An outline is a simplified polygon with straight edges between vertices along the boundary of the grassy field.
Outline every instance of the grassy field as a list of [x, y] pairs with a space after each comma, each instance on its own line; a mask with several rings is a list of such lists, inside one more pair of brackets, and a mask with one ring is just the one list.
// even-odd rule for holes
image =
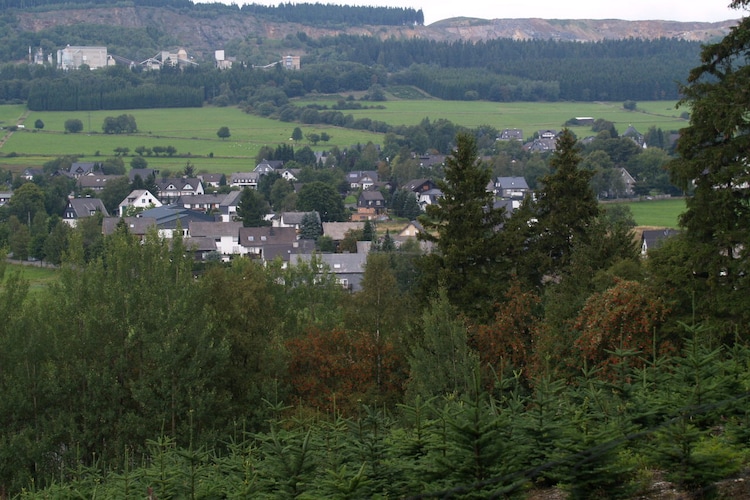
[[[87, 112], [29, 112], [25, 121], [26, 129], [12, 133], [0, 148], [0, 167], [17, 172], [27, 167], [39, 167], [47, 161], [61, 155], [78, 155], [81, 161], [96, 161], [112, 155], [116, 147], [129, 147], [132, 153], [136, 147], [171, 146], [176, 147], [178, 157], [148, 157], [149, 167], [179, 171], [189, 159], [199, 171], [229, 173], [254, 167], [254, 160], [261, 147], [287, 144], [293, 129], [298, 125], [246, 114], [236, 107], [204, 107], [196, 108], [103, 111]], [[467, 127], [490, 125], [498, 129], [521, 128], [528, 138], [536, 130], [549, 128], [560, 129], [565, 121], [578, 115], [611, 120], [621, 132], [631, 124], [644, 133], [651, 125], [667, 130], [678, 129], [686, 125], [673, 101], [662, 101], [638, 103], [639, 111], [625, 111], [620, 103], [500, 103], [457, 101], [427, 99], [394, 99], [382, 103], [384, 109], [353, 110], [343, 112], [359, 118], [367, 117], [394, 125], [418, 124], [424, 117], [431, 120], [446, 119]], [[329, 143], [319, 143], [315, 149], [324, 149], [332, 146], [345, 147], [369, 142], [382, 143], [382, 134], [324, 126], [300, 126], [304, 133], [326, 131], [332, 138]], [[141, 132], [132, 135], [114, 136], [100, 133], [104, 118], [124, 113], [132, 114]], [[14, 125], [27, 110], [21, 105], [0, 106], [0, 126]], [[84, 125], [84, 132], [69, 135], [64, 132], [64, 121], [78, 118]], [[294, 101], [300, 105], [312, 103], [332, 105], [343, 96]], [[218, 139], [215, 132], [222, 126], [228, 126], [232, 136], [225, 140]], [[591, 135], [590, 127], [572, 127], [579, 136]], [[45, 123], [44, 129], [35, 132], [33, 125], [38, 118]], [[295, 146], [300, 147], [306, 144], [304, 140]]]
[[[0, 150], [6, 158], [0, 157], [0, 167], [17, 171], [29, 166], [36, 167], [60, 155], [78, 155], [82, 161], [96, 161], [113, 155], [116, 147], [129, 147], [132, 155], [135, 147], [172, 146], [176, 148], [178, 157], [147, 157], [150, 167], [175, 170], [182, 168], [188, 159], [201, 171], [228, 173], [236, 171], [246, 171], [255, 167], [255, 157], [262, 146], [272, 146], [287, 143], [296, 124], [282, 122], [247, 114], [235, 107], [193, 108], [82, 112], [30, 112], [26, 120], [26, 129], [14, 132]], [[314, 130], [328, 132], [332, 138], [328, 146], [347, 147], [357, 143], [382, 142], [382, 134], [324, 126], [303, 127], [303, 133]], [[107, 135], [100, 132], [102, 123], [107, 116], [116, 116], [124, 113], [133, 114], [140, 132], [132, 135]], [[64, 122], [69, 119], [80, 119], [84, 125], [84, 132], [76, 134], [64, 133]], [[23, 109], [15, 108], [0, 113], [0, 119], [5, 116], [12, 117], [13, 123]], [[217, 137], [216, 132], [222, 126], [228, 126], [232, 136], [224, 140]], [[45, 123], [45, 128], [37, 132], [32, 126], [38, 118]]]
[[29, 291], [32, 293], [40, 291], [47, 287], [51, 283], [57, 281], [59, 277], [59, 272], [57, 269], [30, 265], [8, 264], [6, 270], [6, 276], [12, 273], [19, 272], [23, 278], [29, 282]]
[[[543, 129], [559, 129], [571, 118], [585, 116], [604, 119], [614, 123], [619, 131], [623, 132], [631, 124], [643, 134], [653, 125], [666, 131], [677, 130], [686, 126], [688, 122], [680, 117], [683, 109], [676, 109], [674, 101], [659, 101], [639, 103], [636, 111], [624, 110], [622, 103], [604, 102], [500, 103], [481, 101], [444, 101], [432, 99], [388, 101], [376, 104], [383, 105], [384, 109], [343, 110], [357, 118], [366, 117], [393, 125], [416, 125], [426, 116], [432, 120], [443, 118], [468, 127], [490, 125], [500, 130], [507, 128], [520, 128], [528, 138], [536, 131]], [[333, 106], [337, 97], [295, 100], [297, 105], [318, 104]], [[590, 127], [570, 127], [581, 137], [592, 134]]]
[[686, 210], [685, 200], [680, 198], [673, 198], [661, 200], [652, 200], [637, 202], [630, 202], [626, 203], [630, 209], [638, 226], [642, 226], [672, 228], [677, 228], [679, 215]]

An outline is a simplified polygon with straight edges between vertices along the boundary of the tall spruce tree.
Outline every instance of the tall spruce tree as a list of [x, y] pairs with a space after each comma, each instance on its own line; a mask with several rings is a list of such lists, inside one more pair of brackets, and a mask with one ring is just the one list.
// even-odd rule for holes
[[479, 162], [475, 139], [469, 134], [461, 133], [456, 136], [456, 147], [452, 155], [446, 159], [445, 179], [437, 182], [442, 194], [439, 203], [427, 207], [426, 216], [422, 218], [423, 226], [429, 231], [420, 233], [420, 238], [437, 243], [438, 253], [429, 257], [437, 273], [438, 281], [446, 289], [449, 300], [461, 312], [473, 317], [490, 317], [493, 303], [501, 296], [506, 281], [504, 277], [508, 267], [506, 261], [499, 252], [501, 237], [499, 229], [504, 220], [504, 210], [493, 208], [494, 194], [487, 189], [492, 173]]
[[269, 226], [271, 222], [264, 219], [269, 209], [268, 204], [261, 194], [255, 190], [246, 187], [241, 194], [239, 203], [237, 209], [237, 215], [242, 221], [244, 227], [258, 227]]
[[536, 213], [537, 239], [535, 245], [540, 257], [539, 269], [551, 274], [558, 274], [570, 261], [573, 245], [585, 241], [587, 237], [587, 229], [592, 220], [599, 214], [598, 202], [590, 184], [593, 172], [578, 168], [581, 161], [575, 136], [570, 130], [564, 129], [557, 140], [555, 152], [550, 160], [551, 173], [541, 179], [542, 188], [537, 191]]
[[[748, 159], [747, 151], [750, 147], [750, 128], [747, 121], [750, 99], [747, 89], [750, 84], [750, 67], [747, 56], [750, 45], [750, 18], [744, 17], [720, 42], [704, 46], [701, 55], [701, 64], [692, 70], [681, 91], [684, 97], [679, 103], [690, 108], [690, 125], [682, 130], [676, 147], [679, 157], [668, 165], [673, 181], [684, 190], [693, 190], [693, 195], [687, 199], [687, 210], [680, 219], [691, 248], [685, 268], [696, 277], [694, 304], [698, 315], [719, 318], [727, 324], [725, 332], [733, 332], [735, 325], [745, 329], [750, 317], [750, 275], [748, 268], [750, 245], [750, 197]], [[730, 5], [734, 8], [747, 8], [749, 0], [736, 0]]]

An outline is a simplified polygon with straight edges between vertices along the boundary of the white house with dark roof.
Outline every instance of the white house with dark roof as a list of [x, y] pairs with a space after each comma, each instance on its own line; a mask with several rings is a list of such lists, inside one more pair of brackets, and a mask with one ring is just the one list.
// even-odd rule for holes
[[367, 258], [367, 252], [356, 252], [358, 253], [306, 254], [298, 254], [292, 256], [290, 263], [292, 265], [311, 262], [315, 257], [329, 272], [333, 274], [340, 285], [347, 290], [354, 292], [359, 292], [362, 288], [361, 283], [364, 276], [365, 267]]
[[254, 172], [264, 175], [275, 171], [283, 167], [283, 161], [279, 160], [268, 160], [264, 159], [255, 166]]
[[641, 237], [641, 254], [643, 257], [647, 256], [648, 252], [659, 247], [667, 239], [680, 233], [679, 230], [668, 228], [662, 228], [664, 229], [644, 230]]
[[216, 213], [220, 212], [221, 203], [226, 199], [229, 194], [210, 193], [206, 194], [182, 196], [176, 201], [176, 204], [188, 209], [205, 212], [206, 213]]
[[442, 190], [436, 188], [423, 191], [418, 193], [418, 203], [424, 212], [426, 205], [435, 205], [439, 204], [440, 197], [441, 199], [443, 195]]
[[[239, 242], [239, 232], [243, 225], [241, 221], [223, 222], [199, 221], [196, 220], [189, 223], [189, 238], [197, 242], [201, 239], [210, 240], [213, 244], [213, 250], [225, 256], [235, 255], [239, 255], [243, 252]], [[206, 245], [201, 248], [209, 248]]]
[[67, 200], [69, 201], [63, 213], [63, 221], [72, 227], [76, 227], [79, 219], [90, 217], [100, 213], [105, 217], [108, 217], [109, 215], [102, 201], [97, 198], [75, 198]]
[[156, 182], [159, 191], [158, 195], [160, 200], [163, 204], [170, 204], [185, 196], [202, 195], [205, 193], [202, 181], [198, 178], [186, 178], [167, 178]]
[[220, 173], [207, 173], [203, 174], [199, 174], [198, 178], [202, 180], [205, 187], [219, 188], [221, 184], [221, 180], [223, 177], [226, 184], [226, 180], [227, 182], [225, 175]]
[[241, 191], [230, 191], [224, 199], [219, 205], [219, 211], [220, 217], [223, 222], [233, 221], [236, 217], [237, 209], [241, 196]]
[[526, 196], [530, 191], [528, 184], [524, 177], [496, 177], [494, 184], [495, 195], [502, 198], [513, 199], [520, 199]]
[[307, 212], [300, 212], [295, 211], [291, 212], [283, 212], [273, 217], [271, 221], [274, 227], [292, 227], [299, 231], [304, 217], [308, 214], [312, 214], [317, 220], [319, 224], [321, 223], [320, 216], [317, 211]]
[[292, 245], [298, 241], [298, 237], [296, 229], [289, 227], [281, 227], [265, 226], [263, 227], [241, 227], [239, 230], [239, 243], [244, 253], [255, 258], [264, 259], [264, 248], [269, 245]]
[[11, 198], [14, 192], [10, 191], [1, 191], [0, 194], [0, 206], [2, 206], [6, 204]]
[[28, 181], [32, 181], [35, 176], [44, 176], [45, 174], [44, 170], [40, 168], [32, 168], [30, 167], [25, 169], [21, 175], [24, 179]]
[[523, 142], [524, 138], [522, 129], [514, 128], [510, 129], [504, 129], [500, 134], [496, 140], [503, 141], [516, 141]]
[[244, 187], [248, 187], [252, 189], [257, 189], [259, 180], [261, 175], [259, 172], [237, 172], [231, 174], [229, 181], [229, 185], [234, 188], [238, 188], [243, 189]]
[[366, 190], [371, 188], [378, 180], [378, 173], [375, 171], [354, 171], [347, 173], [347, 182], [352, 190], [359, 189]]
[[646, 148], [647, 146], [645, 140], [645, 136], [639, 132], [635, 128], [632, 124], [621, 134], [621, 137], [625, 137], [629, 138], [634, 142], [641, 148]]
[[80, 178], [79, 177], [93, 174], [97, 164], [93, 162], [73, 162], [68, 172], [68, 176], [75, 178]]

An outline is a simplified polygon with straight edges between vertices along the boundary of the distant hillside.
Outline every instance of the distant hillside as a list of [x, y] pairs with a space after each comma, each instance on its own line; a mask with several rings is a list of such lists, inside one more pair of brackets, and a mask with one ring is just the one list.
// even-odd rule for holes
[[[501, 38], [573, 41], [593, 41], [635, 38], [653, 39], [665, 37], [694, 41], [706, 41], [718, 39], [726, 34], [736, 21], [713, 23], [689, 23], [669, 21], [503, 19], [487, 20], [464, 18], [447, 19], [427, 26], [418, 25], [400, 26], [340, 26], [324, 28], [295, 23], [273, 22], [242, 11], [225, 8], [215, 11], [138, 6], [112, 7], [95, 6], [91, 8], [60, 8], [48, 11], [19, 11], [14, 13], [13, 29], [31, 40], [34, 33], [72, 25], [94, 25], [156, 31], [160, 33], [161, 39], [186, 48], [198, 57], [208, 57], [216, 50], [251, 39], [282, 40], [301, 33], [312, 39], [342, 34], [367, 35], [382, 38], [420, 38], [437, 41], [477, 41]], [[85, 39], [85, 29], [78, 34]], [[41, 44], [40, 39], [31, 44]]]

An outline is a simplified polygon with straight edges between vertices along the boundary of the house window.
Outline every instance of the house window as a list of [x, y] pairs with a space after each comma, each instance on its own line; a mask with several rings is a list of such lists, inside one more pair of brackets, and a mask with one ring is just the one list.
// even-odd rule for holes
[[267, 237], [265, 236], [261, 236], [261, 241], [266, 241], [267, 239]]
[[248, 241], [254, 241], [254, 236], [248, 236]]
[[342, 267], [340, 263], [334, 263], [334, 269], [340, 269]]

